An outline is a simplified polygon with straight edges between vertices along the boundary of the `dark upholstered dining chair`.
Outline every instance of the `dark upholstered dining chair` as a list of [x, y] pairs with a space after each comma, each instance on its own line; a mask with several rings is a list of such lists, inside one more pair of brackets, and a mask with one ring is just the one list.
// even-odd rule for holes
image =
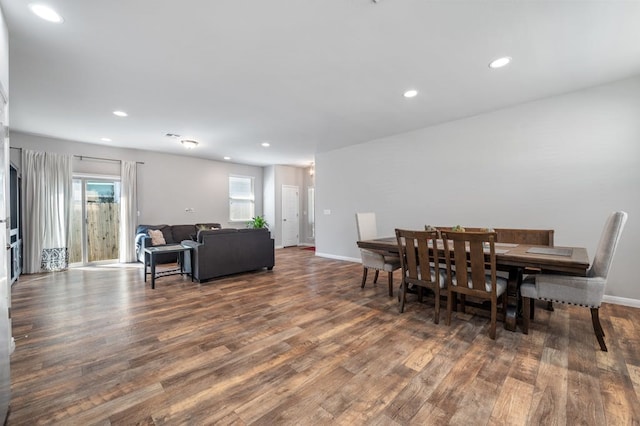
[[538, 274], [526, 278], [522, 284], [520, 290], [523, 299], [523, 333], [528, 334], [529, 323], [533, 307], [533, 301], [537, 299], [589, 307], [591, 311], [592, 323], [596, 337], [602, 351], [608, 351], [604, 339], [604, 333], [599, 318], [599, 308], [603, 298], [608, 275], [620, 237], [628, 216], [626, 212], [618, 211], [611, 214], [607, 220], [599, 241], [593, 261], [585, 277], [548, 274]]
[[[495, 339], [496, 335], [497, 309], [498, 299], [500, 299], [503, 311], [506, 306], [506, 297], [507, 279], [497, 276], [495, 249], [496, 232], [463, 232], [441, 231], [444, 246], [444, 250], [447, 272], [447, 287], [448, 291], [446, 324], [450, 326], [453, 303], [457, 303], [457, 294], [461, 295], [463, 310], [465, 297], [468, 296], [491, 301], [491, 320], [489, 333], [490, 339]], [[485, 253], [490, 257], [486, 263]], [[460, 267], [467, 264], [467, 268]]]
[[[383, 271], [388, 273], [388, 288], [389, 296], [393, 297], [393, 271], [400, 269], [400, 259], [396, 256], [390, 256], [376, 251], [364, 249], [360, 249], [363, 268], [363, 272], [361, 288], [365, 287], [367, 277], [368, 269], [375, 269], [374, 283], [377, 282], [379, 271]], [[358, 234], [358, 241], [369, 240], [377, 238], [377, 229], [375, 213], [356, 213], [356, 219]]]
[[435, 295], [435, 304], [434, 323], [438, 324], [440, 315], [440, 301], [441, 289], [445, 289], [446, 279], [446, 271], [440, 268], [436, 269], [435, 265], [439, 265], [440, 261], [437, 248], [438, 231], [418, 231], [395, 229], [399, 249], [402, 272], [402, 281], [400, 289], [400, 313], [404, 312], [404, 308], [406, 301], [406, 295], [409, 284], [417, 286], [419, 299], [422, 302], [422, 288], [432, 289]]

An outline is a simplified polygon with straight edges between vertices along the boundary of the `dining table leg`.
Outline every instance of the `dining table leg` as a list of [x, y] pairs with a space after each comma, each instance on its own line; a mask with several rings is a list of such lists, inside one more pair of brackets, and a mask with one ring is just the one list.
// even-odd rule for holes
[[522, 280], [522, 268], [514, 268], [509, 268], [509, 274], [507, 288], [507, 305], [505, 308], [505, 315], [504, 328], [515, 333], [517, 322], [519, 297], [520, 299], [519, 291], [519, 287]]

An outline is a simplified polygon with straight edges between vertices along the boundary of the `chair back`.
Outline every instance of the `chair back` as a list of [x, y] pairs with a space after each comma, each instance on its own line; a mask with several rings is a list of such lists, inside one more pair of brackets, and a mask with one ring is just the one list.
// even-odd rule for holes
[[365, 213], [356, 213], [356, 218], [358, 234], [358, 241], [369, 240], [377, 238], [377, 231], [376, 218], [375, 213], [369, 212]]
[[526, 229], [504, 228], [493, 228], [497, 235], [496, 238], [496, 242], [501, 243], [508, 243], [525, 244], [547, 246], [554, 247], [554, 230], [550, 229]]
[[601, 277], [606, 279], [624, 226], [627, 220], [628, 214], [623, 211], [619, 211], [611, 213], [602, 232], [599, 243], [597, 247], [593, 262], [587, 274], [590, 277]]
[[[448, 277], [452, 277], [452, 266], [455, 265], [455, 281], [458, 286], [466, 286], [470, 289], [469, 294], [476, 292], [487, 292], [486, 270], [490, 270], [492, 294], [496, 292], [496, 265], [495, 248], [496, 232], [465, 232], [441, 231], [444, 246], [445, 258]], [[488, 246], [488, 253], [485, 253], [485, 242]], [[490, 256], [486, 263], [486, 254]], [[467, 265], [466, 269], [460, 265]], [[449, 285], [454, 284], [450, 281]]]
[[[495, 242], [502, 243], [529, 244], [533, 245], [552, 246], [554, 245], [554, 230], [544, 229], [529, 229], [507, 228], [493, 228], [493, 230], [496, 234]], [[465, 227], [465, 232], [486, 232], [488, 228]], [[452, 227], [437, 227], [437, 229], [443, 232], [448, 231], [452, 231]]]
[[395, 232], [399, 250], [403, 281], [423, 287], [440, 287], [440, 274], [436, 272], [433, 275], [431, 265], [439, 265], [439, 256], [437, 248], [438, 231], [419, 231], [396, 229]]

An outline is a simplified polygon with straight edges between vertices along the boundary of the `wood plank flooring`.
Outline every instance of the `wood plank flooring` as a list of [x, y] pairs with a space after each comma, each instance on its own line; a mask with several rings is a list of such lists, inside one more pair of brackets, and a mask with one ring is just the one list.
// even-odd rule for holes
[[604, 304], [601, 315], [609, 352], [601, 352], [592, 330], [589, 309], [557, 305], [555, 313], [538, 308], [529, 336], [506, 331], [499, 322], [496, 341], [488, 338], [488, 319], [468, 314], [454, 314], [451, 326], [433, 324], [433, 299], [427, 296], [421, 304], [410, 294], [405, 313], [399, 315], [397, 299], [387, 297], [386, 279], [360, 289], [361, 265], [316, 257], [312, 251], [292, 248], [277, 250], [275, 270], [244, 274], [200, 284], [179, 276], [158, 278], [155, 291], [143, 282], [141, 267], [94, 267], [44, 275], [22, 276], [12, 290], [13, 334], [18, 341], [11, 359], [12, 399], [8, 425], [61, 424], [87, 425], [330, 424], [355, 425], [456, 424], [473, 425], [564, 424], [611, 425], [640, 423], [640, 309]]

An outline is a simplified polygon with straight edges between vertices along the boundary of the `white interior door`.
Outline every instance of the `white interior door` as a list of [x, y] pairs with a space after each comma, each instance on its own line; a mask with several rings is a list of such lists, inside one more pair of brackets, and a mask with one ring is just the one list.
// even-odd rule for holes
[[295, 246], [299, 244], [299, 188], [296, 186], [282, 185], [282, 244], [284, 247], [291, 246]]

